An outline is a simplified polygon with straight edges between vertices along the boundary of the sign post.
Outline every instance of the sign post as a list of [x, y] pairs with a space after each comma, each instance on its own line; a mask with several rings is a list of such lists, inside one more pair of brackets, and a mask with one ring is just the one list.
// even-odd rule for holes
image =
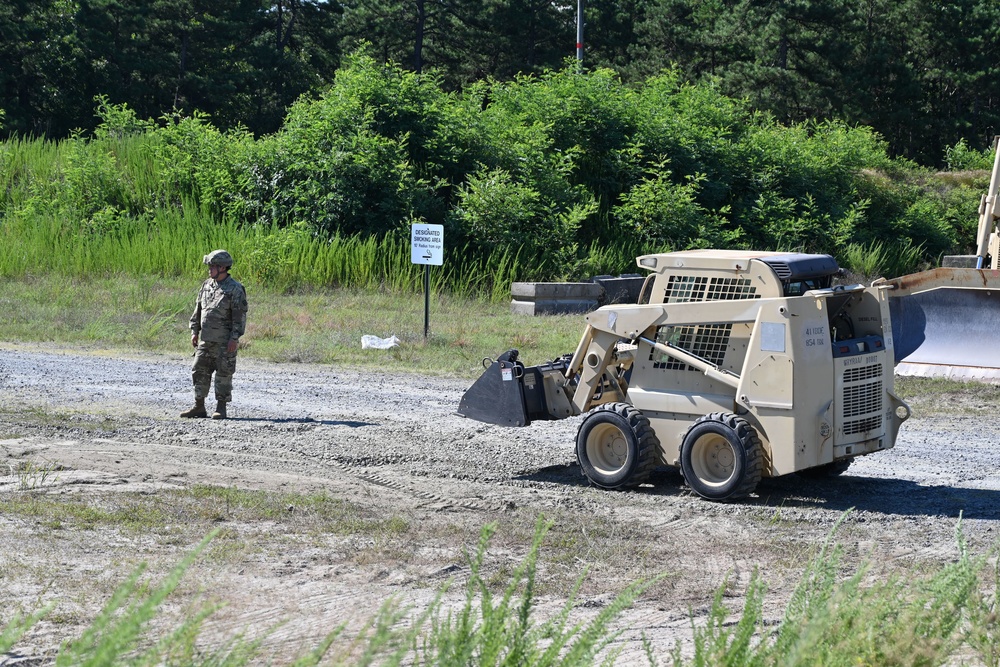
[[430, 290], [429, 269], [431, 265], [443, 266], [443, 244], [444, 236], [443, 225], [436, 224], [414, 223], [411, 227], [411, 263], [424, 266], [425, 311], [424, 316], [424, 338], [428, 338], [429, 324], [429, 294]]

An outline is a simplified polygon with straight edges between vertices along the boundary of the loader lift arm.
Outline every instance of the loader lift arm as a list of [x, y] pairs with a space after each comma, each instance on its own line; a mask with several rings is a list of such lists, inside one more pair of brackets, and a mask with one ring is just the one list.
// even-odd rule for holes
[[[601, 390], [609, 372], [615, 380], [624, 375], [632, 361], [628, 356], [618, 363], [619, 373], [614, 373], [620, 342], [633, 345], [641, 341], [670, 357], [695, 368], [706, 375], [735, 389], [739, 384], [740, 376], [690, 352], [655, 340], [655, 328], [668, 322], [673, 326], [686, 326], [719, 323], [754, 323], [763, 301], [736, 300], [694, 304], [683, 303], [648, 305], [631, 305], [627, 307], [606, 306], [587, 315], [587, 327], [579, 345], [570, 362], [566, 373], [579, 377], [571, 400], [575, 414], [583, 413], [609, 400]], [[706, 318], [706, 309], [711, 310], [711, 316]]]
[[[740, 376], [688, 351], [655, 340], [655, 328], [669, 321], [674, 327], [720, 323], [754, 323], [765, 300], [757, 299], [691, 304], [680, 303], [670, 304], [607, 306], [586, 315], [587, 324], [575, 352], [548, 363], [526, 368], [520, 361], [518, 350], [509, 350], [494, 360], [484, 359], [485, 372], [462, 398], [457, 412], [461, 415], [501, 426], [528, 426], [532, 421], [558, 419], [585, 413], [601, 404], [626, 401], [628, 371], [632, 364], [635, 345], [641, 342], [678, 361], [688, 365], [734, 389], [739, 386]], [[706, 309], [710, 309], [711, 315], [706, 319]]]

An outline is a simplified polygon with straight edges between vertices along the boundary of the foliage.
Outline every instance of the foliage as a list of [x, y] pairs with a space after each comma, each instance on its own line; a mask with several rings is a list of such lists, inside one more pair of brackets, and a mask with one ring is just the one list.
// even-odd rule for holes
[[[396, 62], [415, 75], [431, 75], [454, 92], [556, 71], [574, 55], [578, 18], [586, 25], [583, 64], [593, 72], [608, 71], [636, 86], [674, 67], [682, 80], [716, 85], [719, 91], [787, 124], [835, 121], [851, 127], [868, 126], [885, 138], [890, 151], [930, 166], [943, 166], [949, 146], [987, 142], [1000, 120], [997, 55], [1000, 42], [1000, 6], [990, 0], [943, 2], [936, 0], [802, 0], [768, 4], [753, 0], [620, 0], [585, 4], [583, 17], [577, 17], [572, 4], [519, 0], [351, 0], [340, 4], [318, 0], [186, 0], [182, 2], [127, 0], [8, 0], [0, 9], [0, 99], [4, 99], [6, 136], [68, 138], [77, 128], [90, 132], [100, 123], [91, 114], [95, 97], [134, 108], [142, 118], [207, 113], [223, 133], [245, 127], [257, 138], [278, 131], [288, 107], [300, 99], [320, 97], [339, 71], [351, 68], [352, 52], [365, 47], [381, 64]], [[621, 126], [604, 113], [588, 114], [593, 98], [581, 95], [553, 108], [553, 124], [563, 126], [568, 110], [570, 135], [590, 123], [594, 140], [579, 144], [611, 159], [587, 163], [615, 184], [614, 155], [599, 143], [603, 136], [616, 145]]]
[[963, 138], [958, 143], [946, 149], [946, 164], [949, 171], [984, 170], [991, 170], [994, 162], [995, 150], [991, 147], [979, 150], [969, 146]]
[[146, 119], [176, 112], [209, 114], [226, 131], [246, 125], [259, 134], [276, 130], [286, 107], [301, 95], [325, 83], [339, 58], [338, 5], [316, 0], [279, 0], [265, 3], [252, 0], [189, 0], [182, 2], [131, 0], [68, 2], [64, 0], [13, 0], [0, 6], [0, 94], [8, 111], [8, 130], [24, 136], [67, 137], [76, 129], [92, 130], [97, 124], [91, 116], [93, 99], [108, 95], [112, 104], [126, 104]]
[[[351, 55], [322, 96], [296, 101], [279, 131], [258, 139], [242, 128], [221, 131], [203, 113], [173, 114], [143, 120], [133, 108], [98, 98], [100, 124], [90, 138], [79, 133], [61, 141], [14, 139], [0, 144], [0, 226], [15, 243], [0, 249], [0, 273], [13, 276], [39, 263], [71, 275], [107, 274], [127, 259], [129, 269], [179, 276], [209, 247], [225, 247], [244, 256], [245, 278], [286, 288], [308, 285], [420, 284], [404, 250], [411, 222], [444, 224], [449, 272], [440, 284], [449, 289], [503, 295], [511, 280], [585, 279], [595, 274], [628, 272], [637, 253], [705, 246], [800, 250], [843, 255], [881, 242], [912, 264], [936, 264], [943, 253], [963, 254], [973, 241], [980, 176], [952, 180], [888, 155], [888, 145], [871, 130], [832, 122], [809, 122], [786, 126], [707, 85], [686, 84], [675, 69], [635, 86], [627, 86], [609, 70], [582, 72], [572, 65], [540, 76], [482, 83], [462, 93], [447, 92], [438, 78], [379, 63], [364, 51]], [[954, 160], [969, 163], [971, 152], [957, 146]]]
[[618, 67], [636, 80], [677, 64], [691, 81], [714, 81], [725, 94], [747, 100], [753, 109], [769, 112], [785, 124], [824, 120], [869, 126], [886, 139], [893, 155], [904, 155], [928, 165], [941, 164], [944, 148], [962, 139], [974, 145], [986, 140], [995, 128], [1000, 110], [993, 100], [997, 82], [998, 6], [986, 0], [942, 3], [935, 0], [835, 0], [762, 3], [751, 0], [655, 0], [626, 2], [632, 20], [625, 27], [628, 59], [617, 58]]
[[733, 237], [719, 241], [706, 239], [717, 225], [697, 201], [698, 187], [705, 179], [704, 175], [694, 175], [686, 184], [678, 185], [670, 179], [672, 173], [662, 165], [622, 197], [622, 201], [613, 211], [622, 228], [632, 230], [641, 241], [652, 247], [682, 250], [691, 247], [721, 247], [733, 245], [739, 237]]

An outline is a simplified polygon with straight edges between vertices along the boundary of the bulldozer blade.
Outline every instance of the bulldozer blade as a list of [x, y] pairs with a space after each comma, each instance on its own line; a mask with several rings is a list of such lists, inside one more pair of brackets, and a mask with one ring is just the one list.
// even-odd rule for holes
[[889, 300], [897, 374], [906, 376], [941, 377], [959, 380], [1000, 381], [1000, 293], [986, 289], [940, 288], [895, 298]]
[[525, 405], [524, 392], [522, 381], [524, 366], [517, 361], [518, 350], [510, 350], [494, 360], [476, 382], [466, 391], [461, 400], [457, 412], [460, 415], [483, 422], [503, 426], [525, 426], [530, 423]]

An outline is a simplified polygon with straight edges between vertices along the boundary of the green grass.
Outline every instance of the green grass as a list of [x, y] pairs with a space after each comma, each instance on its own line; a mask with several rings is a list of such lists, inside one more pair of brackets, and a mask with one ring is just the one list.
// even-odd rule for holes
[[939, 378], [897, 377], [895, 386], [897, 394], [907, 402], [917, 415], [924, 416], [957, 415], [974, 415], [993, 416], [1000, 399], [1000, 386], [981, 382], [962, 381]]
[[[428, 337], [424, 337], [424, 294], [386, 289], [309, 289], [290, 292], [249, 290], [250, 312], [240, 355], [269, 361], [320, 363], [466, 377], [479, 375], [483, 357], [493, 357], [513, 346], [528, 363], [539, 363], [574, 351], [584, 327], [583, 315], [532, 317], [512, 315], [508, 304], [435, 293], [430, 300]], [[188, 276], [158, 279], [119, 277], [86, 279], [45, 276], [0, 280], [0, 340], [18, 343], [40, 342], [92, 348], [191, 354], [188, 320], [204, 271], [192, 270]], [[402, 343], [388, 351], [361, 350], [361, 337], [367, 333], [385, 338], [395, 334]]]

